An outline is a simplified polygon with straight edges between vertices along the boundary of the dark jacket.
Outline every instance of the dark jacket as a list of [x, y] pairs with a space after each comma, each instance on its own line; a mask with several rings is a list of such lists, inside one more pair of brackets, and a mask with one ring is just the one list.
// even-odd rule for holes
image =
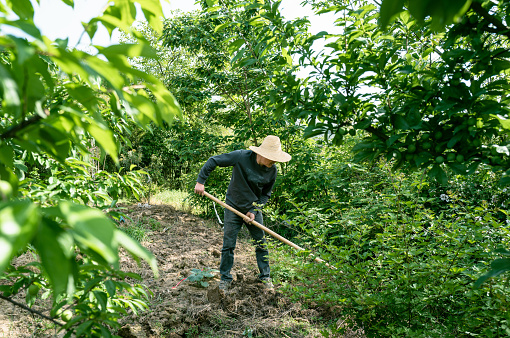
[[233, 166], [232, 175], [226, 196], [226, 203], [245, 214], [249, 211], [253, 213], [257, 208], [254, 204], [264, 205], [269, 199], [277, 174], [277, 169], [275, 165], [270, 168], [258, 164], [256, 160], [257, 154], [250, 150], [238, 150], [224, 154], [210, 157], [199, 172], [197, 182], [204, 185], [210, 174], [217, 166], [222, 167]]

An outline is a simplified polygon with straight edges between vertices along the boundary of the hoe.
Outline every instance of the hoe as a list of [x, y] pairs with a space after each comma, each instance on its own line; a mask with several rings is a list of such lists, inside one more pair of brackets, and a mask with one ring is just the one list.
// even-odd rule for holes
[[[271, 230], [254, 220], [253, 219], [250, 223], [261, 229], [273, 237], [286, 244], [300, 251], [306, 250], [278, 234]], [[207, 192], [204, 191], [204, 195], [213, 201], [233, 212], [240, 217], [247, 220], [247, 216], [243, 214], [234, 208], [221, 201]], [[337, 269], [335, 267], [331, 266], [322, 259], [318, 257], [313, 258], [317, 262], [323, 263], [327, 266], [333, 269]]]

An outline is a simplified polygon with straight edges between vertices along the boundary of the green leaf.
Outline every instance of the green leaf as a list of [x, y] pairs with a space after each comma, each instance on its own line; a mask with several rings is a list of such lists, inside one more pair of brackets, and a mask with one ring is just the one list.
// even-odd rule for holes
[[22, 38], [12, 37], [11, 39], [13, 40], [16, 45], [17, 52], [18, 56], [17, 58], [17, 62], [21, 65], [26, 62], [26, 60], [30, 59], [35, 53], [35, 48], [31, 46], [27, 40]]
[[393, 122], [394, 126], [396, 129], [405, 130], [409, 129], [409, 125], [405, 118], [404, 117], [400, 115], [396, 115], [395, 117], [394, 115], [394, 120]]
[[163, 22], [164, 14], [162, 9], [160, 0], [137, 0], [141, 7], [144, 14], [145, 18], [149, 24], [157, 33], [161, 33], [163, 28]]
[[457, 174], [462, 175], [466, 175], [467, 169], [467, 168], [463, 163], [447, 162], [447, 165]]
[[402, 0], [383, 0], [381, 5], [380, 14], [380, 24], [383, 29], [387, 28], [386, 27], [393, 18], [400, 12], [401, 12], [404, 5], [404, 1]]
[[158, 125], [162, 125], [162, 120], [157, 106], [153, 104], [153, 103], [149, 98], [142, 94], [143, 95], [130, 95], [126, 96], [126, 100], [134, 107], [137, 109], [140, 114], [133, 116], [142, 124], [147, 120], [146, 117], [147, 117]]
[[508, 176], [502, 176], [498, 183], [499, 184], [503, 186], [505, 186], [510, 185], [510, 176], [506, 175]]
[[504, 60], [500, 60], [496, 59], [492, 61], [493, 66], [494, 65], [496, 73], [507, 69], [510, 68], [510, 61]]
[[447, 146], [447, 148], [452, 149], [462, 138], [464, 136], [463, 133], [459, 132], [455, 134], [454, 134], [452, 138], [448, 141]]
[[[118, 93], [122, 92], [119, 90], [124, 87], [125, 83], [124, 77], [120, 74], [118, 69], [111, 64], [98, 58], [87, 58], [87, 63], [97, 74], [101, 76], [110, 83], [112, 87], [119, 89]], [[87, 74], [87, 78], [90, 77], [90, 74]]]
[[13, 196], [16, 196], [18, 189], [19, 184], [19, 180], [17, 176], [13, 172], [11, 168], [4, 166], [0, 166], [0, 200], [6, 200]]
[[67, 158], [70, 148], [69, 138], [65, 130], [62, 130], [59, 125], [59, 120], [56, 121], [50, 121], [56, 124], [54, 125], [45, 122], [38, 125], [28, 132], [23, 135], [24, 139], [29, 142], [35, 143], [39, 149], [46, 152], [58, 160], [63, 161]]
[[386, 139], [386, 144], [388, 147], [392, 145], [393, 143], [405, 135], [403, 134], [395, 134], [397, 135], [392, 135], [387, 141]]
[[116, 288], [115, 283], [111, 280], [106, 280], [104, 283], [106, 289], [109, 297], [113, 297], [116, 293]]
[[13, 10], [15, 14], [19, 16], [20, 19], [25, 20], [33, 20], [34, 13], [34, 9], [30, 0], [6, 0], [8, 6]]
[[370, 119], [365, 119], [355, 124], [354, 128], [357, 129], [365, 129], [369, 127], [372, 123], [372, 120]]
[[160, 82], [156, 82], [155, 84], [147, 84], [148, 89], [152, 92], [156, 99], [156, 103], [162, 120], [171, 125], [175, 118], [181, 118], [183, 117], [181, 108], [178, 102], [175, 98], [172, 93], [168, 91], [164, 85]]
[[282, 51], [282, 55], [283, 57], [286, 61], [289, 66], [292, 66], [292, 58], [288, 51], [287, 50], [283, 48], [281, 51]]
[[88, 110], [92, 112], [96, 111], [98, 109], [98, 105], [100, 101], [97, 97], [95, 92], [90, 87], [82, 85], [75, 83], [70, 83], [65, 85], [67, 92], [75, 99], [84, 106]]
[[76, 336], [79, 337], [83, 335], [84, 333], [88, 332], [90, 328], [94, 322], [92, 320], [88, 320], [80, 324], [76, 329]]
[[41, 262], [50, 280], [55, 295], [59, 295], [65, 292], [72, 293], [73, 287], [72, 262], [72, 254], [74, 249], [72, 237], [66, 232], [55, 222], [47, 218], [43, 218], [34, 244], [41, 258]]
[[71, 203], [67, 201], [63, 201], [54, 209], [69, 227], [73, 236], [82, 249], [92, 251], [101, 257], [107, 262], [118, 268], [118, 243], [114, 238], [115, 226], [101, 211], [84, 206]]
[[479, 288], [486, 280], [490, 278], [495, 277], [505, 272], [510, 271], [510, 258], [503, 258], [501, 259], [497, 259], [492, 262], [491, 263], [491, 270], [486, 274], [482, 276], [475, 282], [474, 287], [475, 288]]
[[95, 121], [90, 121], [92, 122], [84, 127], [90, 134], [99, 144], [113, 159], [116, 163], [118, 160], [117, 153], [118, 149], [111, 130], [102, 125], [95, 123]]
[[114, 235], [116, 243], [121, 245], [136, 258], [140, 258], [145, 260], [149, 265], [153, 271], [156, 278], [159, 274], [158, 272], [157, 261], [153, 254], [137, 242], [127, 235], [127, 234], [120, 230], [116, 229]]
[[[11, 26], [19, 29], [25, 33], [35, 38], [35, 39], [42, 40], [41, 32], [39, 30], [33, 23], [32, 21], [20, 20], [16, 20], [12, 21], [8, 20], [5, 19], [0, 16], [0, 24]], [[1, 8], [1, 1], [0, 3], [0, 10]]]
[[102, 291], [93, 291], [93, 293], [98, 302], [99, 307], [101, 311], [106, 311], [107, 309], [108, 297], [106, 293]]
[[13, 167], [13, 161], [14, 153], [12, 147], [4, 143], [0, 145], [0, 163], [7, 167], [12, 169]]
[[2, 110], [6, 111], [7, 113], [12, 112], [12, 113], [16, 119], [20, 114], [20, 98], [18, 94], [18, 86], [16, 81], [11, 77], [9, 72], [5, 69], [1, 62], [0, 64], [0, 85], [2, 89], [0, 93], [3, 93]]
[[0, 203], [0, 273], [3, 272], [12, 257], [25, 247], [28, 242], [32, 240], [40, 221], [40, 215], [39, 210], [36, 205], [27, 200], [21, 200], [23, 201], [7, 202]]
[[240, 61], [240, 62], [235, 65], [235, 67], [239, 67], [240, 68], [249, 66], [254, 64], [257, 63], [258, 59], [250, 58], [246, 59], [244, 59]]
[[493, 117], [497, 118], [501, 125], [504, 129], [509, 130], [510, 128], [510, 119], [507, 119], [506, 117], [499, 115], [491, 115], [491, 117]]
[[156, 52], [149, 44], [143, 43], [136, 44], [119, 44], [111, 45], [107, 47], [102, 47], [98, 46], [98, 51], [105, 56], [108, 60], [115, 60], [120, 55], [123, 57], [141, 57], [156, 58], [158, 57]]
[[237, 51], [243, 44], [244, 46], [245, 40], [243, 39], [237, 39], [228, 46], [228, 50], [230, 54], [231, 54]]
[[353, 152], [356, 152], [361, 150], [374, 148], [376, 145], [376, 143], [369, 141], [362, 141], [364, 142], [357, 143], [352, 149]]
[[225, 29], [227, 27], [232, 24], [234, 23], [230, 22], [226, 22], [228, 23], [224, 23], [219, 25], [215, 27], [214, 31], [215, 33]]
[[198, 275], [192, 274], [194, 275], [190, 275], [187, 279], [187, 281], [191, 282], [195, 282], [200, 281], [203, 277], [202, 275]]

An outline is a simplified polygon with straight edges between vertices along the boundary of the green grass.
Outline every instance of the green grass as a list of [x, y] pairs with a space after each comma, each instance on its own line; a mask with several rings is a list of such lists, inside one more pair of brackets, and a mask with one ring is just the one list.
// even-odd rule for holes
[[197, 215], [203, 212], [199, 206], [191, 204], [188, 198], [189, 194], [188, 192], [180, 190], [162, 190], [155, 193], [151, 198], [151, 203], [156, 204], [164, 204], [173, 206], [175, 209], [183, 211], [188, 213]]
[[136, 240], [142, 242], [148, 239], [151, 232], [160, 230], [163, 228], [162, 224], [158, 221], [152, 218], [148, 217], [143, 217], [136, 221], [131, 223], [127, 226], [123, 228], [123, 231], [127, 233], [131, 237]]
[[181, 210], [185, 210], [190, 208], [190, 204], [186, 200], [188, 193], [181, 190], [162, 190], [154, 194], [151, 198], [151, 202], [158, 204], [165, 204], [170, 205], [177, 209]]
[[140, 220], [129, 224], [130, 225], [121, 229], [126, 233], [132, 238], [138, 241], [138, 242], [142, 242], [148, 239], [148, 236], [151, 230], [145, 219]]

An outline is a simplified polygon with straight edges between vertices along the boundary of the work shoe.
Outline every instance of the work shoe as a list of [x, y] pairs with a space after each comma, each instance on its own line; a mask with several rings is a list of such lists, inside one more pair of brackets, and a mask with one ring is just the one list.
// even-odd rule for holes
[[259, 281], [263, 283], [263, 288], [267, 290], [273, 290], [274, 288], [274, 286], [270, 278], [263, 278]]
[[226, 291], [224, 292], [228, 291], [229, 288], [232, 282], [231, 281], [221, 280], [219, 283], [218, 288], [221, 290]]

